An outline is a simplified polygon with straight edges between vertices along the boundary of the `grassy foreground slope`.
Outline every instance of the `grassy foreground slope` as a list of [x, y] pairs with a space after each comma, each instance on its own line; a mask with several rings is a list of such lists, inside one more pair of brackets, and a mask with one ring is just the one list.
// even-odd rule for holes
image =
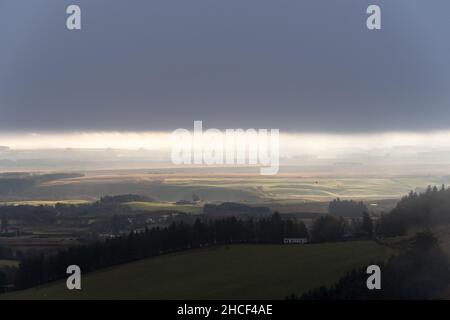
[[283, 299], [291, 293], [301, 294], [307, 290], [323, 285], [331, 285], [347, 272], [355, 267], [359, 267], [375, 260], [386, 259], [394, 252], [390, 249], [371, 241], [361, 241], [294, 246], [268, 245], [236, 245], [202, 249], [148, 259], [116, 267], [87, 275], [82, 278], [82, 291], [67, 291], [64, 282], [53, 283], [42, 287], [8, 294], [0, 297], [5, 299], [220, 299]]

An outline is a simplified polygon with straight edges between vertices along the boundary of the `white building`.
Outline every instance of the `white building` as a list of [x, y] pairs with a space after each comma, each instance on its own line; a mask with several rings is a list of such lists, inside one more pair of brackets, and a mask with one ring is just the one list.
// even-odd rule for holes
[[304, 244], [308, 243], [308, 239], [306, 238], [284, 238], [283, 241], [284, 244]]

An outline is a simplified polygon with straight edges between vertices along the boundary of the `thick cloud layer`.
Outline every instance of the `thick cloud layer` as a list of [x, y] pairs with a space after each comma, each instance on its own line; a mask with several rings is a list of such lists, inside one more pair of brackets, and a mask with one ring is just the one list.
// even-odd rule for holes
[[[450, 24], [448, 20], [450, 2], [446, 0], [347, 1], [303, 0], [132, 0], [87, 0], [83, 1], [41, 0], [1, 0], [0, 5], [0, 132], [25, 131], [78, 131], [82, 130], [159, 131], [192, 126], [194, 120], [204, 120], [204, 126], [222, 128], [279, 128], [286, 131], [311, 132], [358, 132], [450, 129]], [[67, 31], [65, 25], [65, 9], [71, 3], [82, 7], [82, 31]], [[379, 4], [382, 9], [382, 31], [369, 31], [366, 27], [366, 9], [369, 4]]]

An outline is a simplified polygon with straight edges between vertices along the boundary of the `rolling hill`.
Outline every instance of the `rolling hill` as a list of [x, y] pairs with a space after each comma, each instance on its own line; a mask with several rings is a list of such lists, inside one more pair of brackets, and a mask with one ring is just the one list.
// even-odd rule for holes
[[297, 246], [269, 245], [236, 245], [206, 248], [147, 259], [111, 268], [86, 275], [82, 278], [82, 291], [67, 291], [64, 280], [37, 288], [15, 292], [0, 296], [0, 299], [282, 299], [293, 293], [299, 294], [322, 285], [331, 285], [348, 271], [372, 262], [388, 258], [394, 251], [385, 246], [379, 245], [371, 241], [358, 241]]

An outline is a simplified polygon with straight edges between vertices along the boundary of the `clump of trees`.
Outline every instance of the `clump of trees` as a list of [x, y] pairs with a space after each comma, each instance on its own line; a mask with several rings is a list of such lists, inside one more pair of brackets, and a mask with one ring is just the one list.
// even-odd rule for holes
[[360, 217], [362, 213], [368, 211], [367, 206], [362, 202], [358, 202], [351, 200], [342, 200], [338, 198], [329, 203], [328, 209], [328, 213], [335, 216], [342, 217]]
[[[10, 205], [0, 206], [0, 232], [5, 232], [8, 226], [8, 220], [20, 221], [23, 223], [35, 225], [52, 225], [62, 220], [68, 221], [70, 224], [78, 218], [93, 216], [107, 218], [116, 215], [128, 215], [137, 213], [131, 208], [122, 204], [126, 202], [139, 201], [151, 201], [153, 199], [145, 196], [130, 194], [124, 194], [126, 195], [106, 196], [95, 202], [91, 203], [73, 205], [71, 204], [58, 203], [54, 206], [38, 205], [40, 206], [26, 205]], [[109, 225], [104, 228], [100, 228], [109, 230]]]
[[372, 220], [368, 212], [363, 212], [362, 215], [362, 220], [360, 228], [362, 233], [368, 237], [368, 238], [372, 238], [374, 235], [374, 225]]
[[406, 234], [408, 228], [413, 227], [429, 228], [439, 224], [450, 223], [450, 189], [446, 189], [443, 184], [441, 188], [429, 186], [425, 192], [418, 194], [412, 191], [406, 196], [402, 198], [393, 210], [389, 213], [381, 216], [378, 222], [376, 230], [378, 235], [385, 236], [398, 236]]
[[273, 212], [267, 207], [259, 207], [251, 206], [239, 203], [229, 202], [225, 202], [217, 205], [215, 204], [205, 204], [203, 209], [203, 213], [212, 217], [242, 216], [251, 217], [257, 217], [270, 216]]
[[345, 232], [346, 226], [345, 220], [341, 217], [337, 218], [330, 215], [325, 215], [327, 216], [322, 216], [315, 220], [311, 230], [311, 240], [314, 242], [322, 242], [335, 241], [339, 240], [343, 237]]
[[310, 231], [311, 241], [315, 243], [337, 241], [347, 239], [371, 239], [374, 234], [374, 228], [372, 219], [367, 212], [363, 212], [359, 218], [354, 218], [350, 220], [347, 220], [342, 217], [337, 217], [330, 215], [321, 216], [315, 220]]

